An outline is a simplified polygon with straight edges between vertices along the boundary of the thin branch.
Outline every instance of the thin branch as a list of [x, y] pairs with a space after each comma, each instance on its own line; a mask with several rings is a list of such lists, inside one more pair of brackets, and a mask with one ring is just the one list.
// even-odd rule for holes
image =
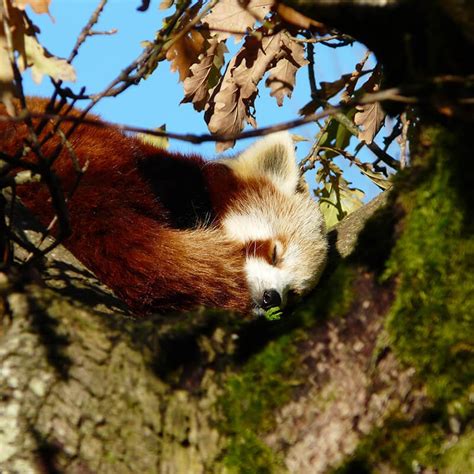
[[[5, 116], [0, 116], [0, 120], [18, 122], [33, 118], [43, 118], [56, 120], [60, 122], [71, 122], [75, 125], [82, 123], [100, 127], [113, 126], [119, 130], [146, 134], [189, 142], [196, 144], [213, 141], [222, 142], [260, 136], [279, 131], [291, 129], [329, 116], [333, 116], [347, 127], [350, 132], [357, 136], [359, 132], [358, 128], [342, 113], [355, 105], [371, 103], [382, 100], [392, 100], [401, 97], [399, 89], [394, 88], [374, 93], [369, 93], [359, 98], [338, 106], [330, 106], [320, 112], [296, 119], [269, 126], [243, 132], [239, 134], [220, 135], [204, 134], [183, 134], [160, 130], [156, 130], [122, 124], [113, 124], [95, 119], [86, 117], [84, 113], [79, 116], [64, 116], [57, 114], [24, 112], [15, 117]], [[398, 169], [398, 162], [386, 153], [376, 144], [372, 143], [368, 147], [383, 161], [394, 169]], [[65, 136], [69, 136], [69, 130]], [[403, 97], [404, 101], [409, 98]]]
[[306, 157], [301, 161], [300, 165], [300, 169], [303, 173], [307, 171], [315, 168], [317, 159], [319, 158], [319, 151], [321, 148], [321, 141], [323, 136], [327, 130], [330, 123], [332, 119], [331, 115], [330, 117], [327, 117], [323, 125], [320, 129], [316, 136], [316, 138], [310, 151]]
[[[330, 36], [315, 38], [305, 38], [291, 37], [296, 42], [308, 44], [317, 44], [319, 43], [325, 46], [332, 48], [337, 48], [346, 46], [354, 43], [355, 41], [353, 38], [347, 35], [339, 34], [330, 35]], [[339, 43], [329, 43], [329, 41], [334, 41], [335, 39]]]
[[407, 116], [406, 112], [403, 112], [400, 117], [402, 125], [401, 134], [398, 139], [400, 146], [400, 167], [401, 169], [405, 168], [408, 161], [407, 142], [408, 144], [408, 132], [410, 121]]
[[[71, 64], [79, 52], [79, 50], [89, 36], [91, 36], [91, 30], [96, 25], [103, 10], [108, 0], [101, 0], [86, 24], [81, 31], [71, 52], [67, 60], [67, 62]], [[51, 80], [55, 88], [55, 90], [50, 99], [47, 109], [53, 111], [58, 114], [63, 107], [65, 98], [62, 92], [61, 94], [63, 81], [56, 81], [51, 78]], [[37, 133], [40, 134], [47, 122], [41, 121], [37, 128]], [[58, 95], [60, 95], [63, 100], [56, 107], [55, 103]]]
[[392, 130], [389, 135], [383, 138], [384, 146], [384, 150], [386, 153], [388, 149], [392, 143], [401, 133], [402, 126], [401, 123], [401, 118], [399, 117], [398, 116], [396, 124], [393, 126]]
[[309, 63], [308, 66], [308, 78], [310, 87], [311, 95], [313, 99], [317, 97], [318, 90], [316, 82], [315, 74], [314, 51], [314, 46], [312, 43], [308, 43], [306, 47], [307, 53], [307, 59]]
[[77, 55], [81, 46], [82, 46], [88, 37], [98, 33], [92, 33], [92, 28], [96, 25], [103, 10], [108, 0], [100, 0], [99, 4], [92, 14], [88, 22], [83, 28], [80, 33], [67, 61], [71, 63]]
[[106, 31], [98, 31], [92, 30], [89, 32], [89, 36], [108, 35], [113, 35], [117, 33], [118, 31], [118, 29], [114, 28], [111, 29]]
[[56, 114], [27, 112], [14, 117], [4, 115], [0, 115], [0, 121], [19, 122], [26, 120], [27, 117], [32, 118], [43, 118], [57, 120], [60, 122], [72, 122], [76, 124], [84, 124], [96, 126], [102, 128], [112, 126], [120, 131], [127, 132], [143, 133], [159, 137], [166, 137], [196, 144], [207, 142], [223, 142], [260, 136], [297, 127], [340, 112], [341, 107], [329, 107], [321, 112], [278, 124], [247, 131], [236, 135], [232, 134], [224, 135], [200, 134], [185, 134], [120, 124], [114, 124], [96, 119], [86, 117], [74, 116], [64, 116]]

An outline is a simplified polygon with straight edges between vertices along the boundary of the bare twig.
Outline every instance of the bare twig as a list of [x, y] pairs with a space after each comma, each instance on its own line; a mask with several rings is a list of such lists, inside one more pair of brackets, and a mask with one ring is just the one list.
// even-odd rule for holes
[[314, 66], [315, 68], [314, 57], [314, 46], [312, 43], [308, 43], [306, 47], [307, 53], [307, 59], [309, 63], [308, 66], [308, 77], [310, 88], [311, 96], [314, 100], [317, 96], [318, 89], [317, 87], [315, 75], [315, 71]]
[[398, 116], [396, 124], [393, 126], [392, 130], [389, 135], [383, 138], [384, 146], [384, 151], [388, 152], [387, 151], [390, 146], [395, 139], [401, 134], [402, 125], [401, 124], [401, 118], [399, 117]]
[[96, 25], [103, 10], [108, 0], [100, 0], [98, 5], [92, 14], [89, 20], [86, 25], [82, 29], [72, 50], [67, 60], [70, 64], [78, 54], [80, 48], [89, 36], [98, 33], [92, 33], [92, 28]]
[[[396, 88], [371, 94], [366, 94], [360, 98], [339, 106], [329, 106], [321, 112], [278, 124], [244, 132], [236, 135], [188, 134], [175, 133], [167, 131], [150, 129], [120, 124], [113, 124], [118, 130], [142, 133], [160, 137], [165, 137], [198, 144], [211, 141], [222, 142], [260, 136], [279, 131], [291, 129], [330, 116], [341, 122], [351, 133], [357, 136], [359, 132], [358, 128], [342, 113], [357, 104], [366, 104], [380, 99], [390, 100], [399, 94]], [[77, 117], [63, 116], [56, 114], [38, 114], [26, 113], [16, 117], [0, 116], [0, 120], [7, 121], [24, 121], [27, 117], [34, 118], [45, 118], [57, 120], [61, 122], [72, 122], [76, 125], [82, 123], [102, 127], [112, 126], [112, 124], [81, 115]], [[398, 169], [399, 163], [380, 148], [376, 143], [366, 144], [370, 150], [382, 161], [394, 169]]]
[[300, 164], [300, 168], [303, 173], [311, 169], [315, 168], [321, 146], [321, 140], [323, 136], [326, 132], [329, 125], [332, 119], [332, 116], [327, 117], [323, 125], [320, 129], [316, 136], [316, 138], [310, 151], [306, 157], [302, 160]]
[[398, 139], [398, 143], [400, 144], [400, 167], [401, 169], [405, 168], [408, 160], [407, 146], [408, 140], [408, 132], [410, 121], [407, 117], [406, 112], [403, 112], [400, 117], [402, 125], [401, 134]]
[[0, 121], [20, 122], [25, 120], [26, 117], [35, 118], [45, 118], [59, 121], [60, 122], [70, 122], [91, 125], [103, 128], [112, 126], [121, 131], [128, 132], [143, 133], [159, 137], [166, 137], [196, 144], [207, 142], [223, 142], [260, 136], [279, 131], [291, 129], [320, 119], [336, 113], [340, 112], [341, 108], [335, 107], [330, 107], [320, 112], [304, 117], [266, 127], [251, 130], [235, 135], [189, 134], [175, 133], [167, 131], [152, 129], [121, 124], [114, 124], [97, 119], [77, 116], [64, 116], [56, 114], [40, 113], [25, 113], [21, 114], [16, 117], [11, 117], [4, 115], [0, 115]]
[[[98, 5], [92, 14], [87, 23], [82, 29], [70, 54], [67, 60], [68, 63], [72, 63], [75, 58], [78, 54], [81, 47], [89, 36], [91, 36], [91, 30], [96, 25], [103, 10], [108, 0], [100, 0]], [[51, 79], [55, 89], [47, 106], [47, 110], [51, 110], [55, 113], [59, 113], [65, 104], [65, 97], [62, 92], [63, 91], [62, 87], [63, 81], [57, 81]], [[37, 125], [36, 133], [39, 135], [46, 125], [46, 121], [42, 121]], [[55, 103], [59, 94], [63, 100], [57, 104], [55, 104]], [[46, 137], [43, 144], [50, 138]], [[79, 98], [72, 98], [76, 100]]]
[[118, 31], [118, 29], [114, 28], [111, 29], [106, 31], [98, 31], [92, 30], [89, 32], [89, 36], [108, 35], [113, 35], [117, 33]]
[[[315, 38], [304, 38], [292, 37], [293, 40], [300, 43], [315, 44], [319, 43], [325, 46], [333, 48], [337, 48], [345, 46], [354, 43], [355, 40], [351, 37], [347, 35], [339, 34], [335, 34], [330, 36]], [[335, 40], [339, 43], [329, 43]]]
[[346, 103], [350, 101], [353, 94], [356, 86], [359, 80], [365, 73], [363, 69], [370, 56], [371, 52], [367, 50], [362, 59], [358, 64], [356, 64], [355, 68], [351, 75], [341, 99], [341, 102]]

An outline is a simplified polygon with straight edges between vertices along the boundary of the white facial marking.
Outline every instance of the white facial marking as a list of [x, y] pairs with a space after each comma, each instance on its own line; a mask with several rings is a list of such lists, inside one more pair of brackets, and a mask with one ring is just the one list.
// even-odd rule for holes
[[223, 223], [224, 228], [227, 234], [238, 242], [246, 243], [245, 242], [253, 240], [265, 240], [273, 238], [273, 230], [270, 224], [267, 220], [262, 219], [255, 215], [251, 214], [230, 213], [225, 219]]
[[278, 292], [282, 300], [282, 306], [284, 306], [288, 287], [288, 276], [285, 270], [269, 264], [268, 262], [261, 258], [255, 257], [249, 257], [246, 259], [245, 270], [249, 287], [255, 304], [259, 305], [262, 301], [264, 291], [273, 289]]

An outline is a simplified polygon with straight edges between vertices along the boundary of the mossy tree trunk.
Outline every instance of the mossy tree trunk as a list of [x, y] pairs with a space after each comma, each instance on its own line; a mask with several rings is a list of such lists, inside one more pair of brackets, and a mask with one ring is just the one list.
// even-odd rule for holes
[[[412, 167], [398, 177], [393, 190], [347, 218], [331, 234], [331, 260], [319, 287], [292, 314], [279, 322], [245, 321], [235, 315], [216, 312], [198, 312], [137, 321], [130, 318], [119, 302], [63, 249], [54, 251], [40, 275], [35, 269], [0, 277], [0, 472], [134, 473], [283, 472], [299, 473], [338, 472], [473, 472], [474, 297], [474, 173], [470, 140], [473, 124], [460, 120], [445, 122], [432, 116], [425, 122], [423, 117], [412, 140]], [[27, 219], [17, 226], [35, 232]]]

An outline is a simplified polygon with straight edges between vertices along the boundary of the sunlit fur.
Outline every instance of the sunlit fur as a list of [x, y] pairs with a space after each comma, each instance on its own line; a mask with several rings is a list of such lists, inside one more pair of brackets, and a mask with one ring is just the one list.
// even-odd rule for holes
[[[302, 185], [295, 159], [293, 144], [288, 134], [282, 133], [264, 138], [236, 158], [207, 161], [196, 155], [185, 156], [168, 152], [122, 133], [111, 124], [99, 126], [83, 124], [68, 138], [80, 166], [88, 165], [87, 170], [67, 204], [73, 234], [63, 242], [71, 251], [138, 314], [189, 309], [198, 306], [218, 307], [243, 312], [263, 313], [263, 293], [267, 290], [277, 290], [284, 304], [290, 291], [301, 294], [312, 288], [318, 280], [325, 263], [326, 245], [323, 222], [317, 205]], [[47, 225], [54, 214], [48, 189], [42, 182], [18, 186], [18, 193], [24, 203]], [[20, 153], [29, 130], [23, 123], [0, 122], [0, 151], [11, 156]], [[76, 187], [76, 174], [70, 153], [64, 146], [53, 167], [66, 196]], [[57, 134], [42, 146], [42, 154], [49, 158], [62, 141]], [[32, 112], [44, 112], [46, 100], [33, 98], [27, 102]], [[53, 124], [49, 122], [40, 135], [40, 140], [53, 129]], [[25, 158], [37, 163], [37, 156], [31, 152]], [[63, 123], [60, 128], [66, 134], [71, 125]], [[79, 112], [73, 109], [69, 114], [77, 116]]]

